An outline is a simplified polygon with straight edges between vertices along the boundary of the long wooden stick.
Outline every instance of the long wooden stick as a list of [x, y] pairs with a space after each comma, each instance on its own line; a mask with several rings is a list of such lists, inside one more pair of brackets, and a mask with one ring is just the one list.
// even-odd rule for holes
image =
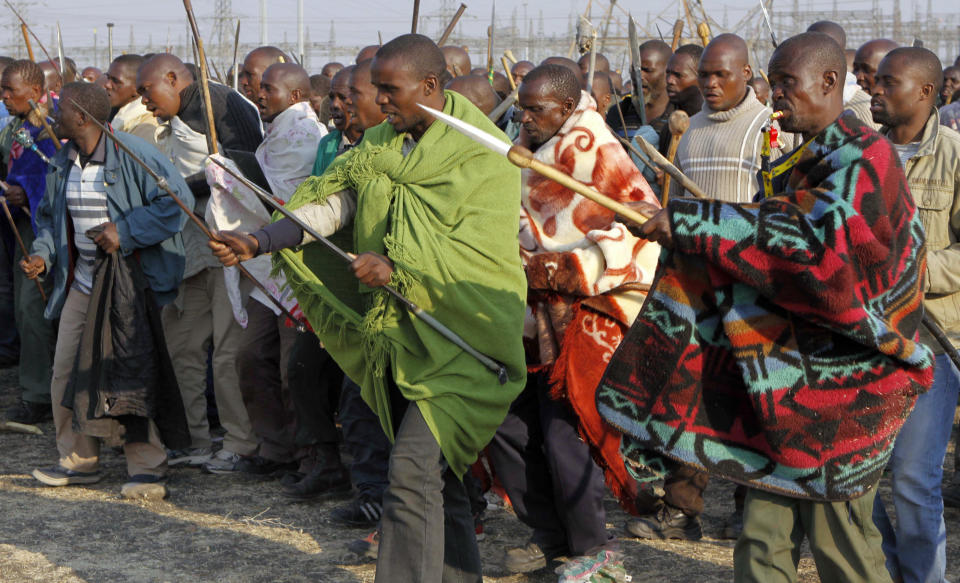
[[27, 25], [21, 21], [21, 31], [23, 36], [29, 59], [30, 60], [35, 62], [35, 58], [29, 36], [28, 29]]
[[501, 56], [501, 63], [504, 69], [507, 78], [511, 86], [511, 90], [516, 90], [517, 86], [510, 69], [509, 62], [506, 56]]
[[34, 39], [49, 61], [52, 63], [53, 59], [39, 38], [25, 20], [8, 0], [4, 0], [5, 3], [20, 21]]
[[464, 12], [467, 7], [466, 4], [461, 3], [460, 6], [448, 25], [437, 43], [438, 46], [443, 46], [449, 38]]
[[589, 199], [615, 212], [637, 224], [644, 224], [649, 218], [584, 184], [561, 171], [534, 158], [533, 154], [528, 148], [514, 144], [507, 153], [508, 159], [515, 165], [522, 168], [528, 168]]
[[[0, 196], [0, 203], [13, 232], [17, 242], [25, 259], [29, 258], [29, 251], [26, 247], [13, 218], [5, 196]], [[45, 304], [47, 297], [39, 280], [34, 280], [38, 290]], [[0, 187], [5, 192], [10, 188], [6, 182], [0, 181]]]
[[[88, 120], [101, 129], [104, 135], [112, 141], [155, 180], [159, 188], [163, 190], [197, 226], [205, 236], [214, 241], [219, 241], [200, 218], [182, 201], [170, 187], [166, 179], [161, 176], [133, 152], [109, 129], [74, 100], [72, 100], [75, 107], [85, 114]], [[294, 317], [273, 294], [242, 265], [238, 263], [236, 267], [241, 274], [249, 279], [255, 287], [269, 299], [301, 332], [305, 331], [305, 326]]]
[[207, 130], [206, 137], [210, 154], [218, 154], [217, 138], [214, 117], [210, 96], [209, 81], [209, 73], [207, 67], [207, 63], [202, 40], [196, 21], [192, 7], [191, 0], [183, 0], [183, 2], [192, 31], [194, 35], [201, 75], [200, 84], [203, 96], [206, 113]]

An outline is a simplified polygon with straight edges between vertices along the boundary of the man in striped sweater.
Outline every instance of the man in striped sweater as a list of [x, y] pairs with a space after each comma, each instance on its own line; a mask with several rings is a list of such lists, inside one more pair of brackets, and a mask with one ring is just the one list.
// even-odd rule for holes
[[[747, 83], [754, 75], [749, 63], [747, 47], [743, 39], [733, 34], [721, 34], [708, 44], [700, 60], [698, 70], [700, 90], [704, 99], [703, 109], [690, 119], [690, 126], [680, 141], [675, 162], [677, 167], [714, 198], [727, 202], [749, 202], [758, 188], [756, 174], [759, 169], [762, 138], [761, 128], [769, 118], [771, 110], [755, 98], [753, 90]], [[681, 185], [674, 183], [671, 188], [671, 197], [685, 196], [685, 191]]]

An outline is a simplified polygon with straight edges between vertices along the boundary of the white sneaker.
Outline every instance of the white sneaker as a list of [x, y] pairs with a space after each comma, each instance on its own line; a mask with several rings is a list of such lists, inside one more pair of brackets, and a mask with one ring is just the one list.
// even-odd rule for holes
[[191, 467], [200, 467], [211, 459], [213, 454], [211, 446], [203, 448], [190, 448], [179, 450], [168, 450], [168, 466], [172, 466], [185, 465]]
[[210, 457], [210, 459], [202, 465], [202, 470], [207, 473], [218, 474], [227, 474], [236, 472], [238, 464], [243, 457], [238, 454], [225, 449], [221, 449]]

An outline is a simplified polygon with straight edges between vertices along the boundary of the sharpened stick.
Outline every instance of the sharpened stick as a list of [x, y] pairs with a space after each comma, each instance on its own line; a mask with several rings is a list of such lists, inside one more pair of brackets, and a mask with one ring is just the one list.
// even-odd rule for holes
[[411, 33], [416, 35], [418, 28], [419, 15], [420, 7], [420, 0], [414, 0], [413, 16], [412, 21]]
[[202, 39], [196, 21], [192, 7], [191, 0], [183, 0], [183, 2], [194, 37], [198, 63], [201, 72], [200, 87], [203, 95], [205, 108], [205, 118], [207, 125], [207, 131], [206, 135], [209, 153], [214, 154], [218, 153], [217, 137], [213, 112], [211, 103], [209, 85], [209, 73]]
[[[689, 192], [697, 198], [709, 198], [700, 187], [685, 175], [675, 166], [671, 163], [651, 145], [641, 138], [637, 141], [647, 158], [656, 164], [676, 180]], [[615, 133], [613, 134], [631, 151], [639, 157], [642, 157], [634, 144]]]
[[21, 21], [21, 31], [23, 36], [26, 49], [30, 60], [35, 62], [35, 59], [31, 43], [30, 42], [28, 30], [27, 25]]
[[461, 3], [460, 6], [441, 36], [437, 43], [438, 46], [442, 46], [446, 43], [467, 7], [466, 4]]

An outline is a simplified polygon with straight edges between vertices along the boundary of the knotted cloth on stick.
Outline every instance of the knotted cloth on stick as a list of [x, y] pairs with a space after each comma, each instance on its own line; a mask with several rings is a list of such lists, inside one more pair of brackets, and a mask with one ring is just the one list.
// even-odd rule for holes
[[[507, 366], [509, 381], [503, 387], [486, 367], [413, 316], [383, 291], [360, 286], [340, 259], [319, 244], [281, 251], [274, 260], [282, 267], [307, 319], [345, 373], [361, 386], [364, 399], [378, 415], [388, 438], [394, 436], [386, 374], [392, 375], [402, 395], [419, 407], [451, 468], [460, 476], [492, 437], [525, 381], [525, 364], [521, 338], [526, 286], [517, 246], [520, 200], [520, 171], [508, 161], [442, 123], [433, 123], [406, 157], [402, 152], [406, 135], [398, 134], [388, 123], [367, 130], [360, 145], [336, 159], [322, 176], [307, 178], [286, 206], [290, 209], [323, 201], [333, 193], [352, 189], [359, 201], [351, 232], [345, 228], [331, 238], [347, 251], [384, 253], [394, 262], [393, 286], [480, 351]], [[480, 111], [461, 96], [447, 91], [443, 111], [508, 140]]]
[[816, 137], [791, 172], [776, 179], [772, 198], [748, 205], [689, 199], [672, 200], [669, 207], [675, 249], [663, 252], [655, 283], [639, 316], [615, 354], [598, 390], [598, 408], [607, 421], [624, 431], [622, 454], [641, 479], [649, 479], [666, 457], [752, 487], [819, 501], [850, 500], [874, 487], [889, 458], [897, 434], [919, 395], [930, 387], [933, 377], [932, 354], [916, 337], [922, 314], [922, 279], [925, 269], [924, 234], [895, 152], [887, 140], [847, 113]]

